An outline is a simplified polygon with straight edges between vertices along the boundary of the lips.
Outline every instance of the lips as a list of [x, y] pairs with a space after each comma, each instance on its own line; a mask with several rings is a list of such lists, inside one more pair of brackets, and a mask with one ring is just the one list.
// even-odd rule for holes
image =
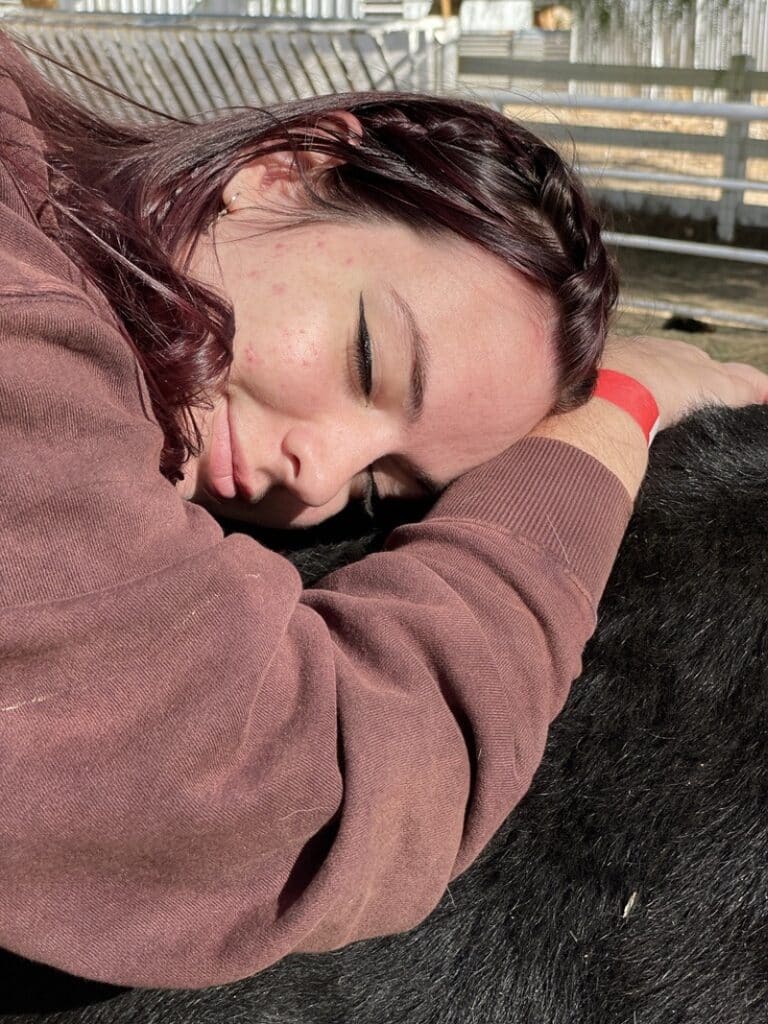
[[243, 477], [244, 465], [235, 429], [235, 426], [230, 415], [228, 415], [233, 479], [236, 490], [236, 494], [242, 499], [249, 502], [253, 501], [254, 494], [253, 490]]
[[210, 486], [220, 498], [227, 499], [234, 498], [238, 492], [234, 477], [231, 435], [229, 419], [229, 401], [225, 398], [214, 416], [214, 425], [208, 464], [208, 474]]
[[268, 474], [259, 472], [251, 476], [240, 446], [237, 434], [237, 425], [233, 418], [229, 399], [226, 395], [214, 415], [212, 436], [207, 458], [206, 485], [212, 497], [218, 500], [240, 499], [244, 503], [253, 504], [261, 500], [272, 487], [273, 481]]

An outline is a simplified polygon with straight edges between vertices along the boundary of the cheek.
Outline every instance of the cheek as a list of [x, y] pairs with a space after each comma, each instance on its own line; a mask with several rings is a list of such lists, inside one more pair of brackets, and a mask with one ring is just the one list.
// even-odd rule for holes
[[321, 349], [316, 336], [306, 328], [300, 327], [292, 332], [287, 329], [283, 331], [283, 348], [287, 361], [302, 369], [319, 369]]
[[260, 274], [236, 295], [235, 373], [239, 375], [243, 386], [255, 397], [293, 411], [299, 402], [310, 408], [320, 403], [327, 404], [329, 395], [338, 400], [343, 357], [340, 351], [341, 337], [338, 325], [343, 321], [336, 296], [319, 277], [319, 269], [278, 265], [279, 261], [273, 259], [259, 269]]
[[306, 326], [286, 327], [269, 330], [265, 327], [258, 338], [245, 343], [236, 354], [235, 368], [244, 385], [253, 396], [275, 405], [307, 411], [318, 408], [331, 392], [336, 374], [332, 368], [332, 363], [316, 333]]
[[453, 376], [436, 381], [436, 401], [427, 411], [427, 418], [420, 435], [413, 439], [414, 446], [439, 475], [453, 476], [493, 457], [528, 433], [547, 415], [554, 397], [554, 388], [549, 370], [539, 364], [535, 369], [518, 367], [514, 373], [499, 372], [480, 378], [473, 372], [473, 368], [465, 365], [463, 369], [467, 383], [458, 388]]

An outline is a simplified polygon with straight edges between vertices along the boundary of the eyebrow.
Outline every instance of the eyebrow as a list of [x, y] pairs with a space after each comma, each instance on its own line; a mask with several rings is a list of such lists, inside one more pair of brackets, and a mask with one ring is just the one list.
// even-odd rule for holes
[[427, 343], [420, 329], [411, 306], [407, 302], [394, 288], [390, 287], [389, 292], [406, 325], [406, 336], [410, 357], [409, 389], [404, 408], [407, 425], [412, 427], [419, 421], [423, 413], [424, 399], [428, 384], [429, 355]]
[[[412, 308], [394, 287], [389, 286], [389, 293], [406, 326], [406, 336], [410, 358], [409, 391], [404, 405], [404, 409], [407, 425], [412, 426], [418, 422], [423, 414], [424, 400], [428, 384], [429, 356], [428, 346], [419, 326]], [[448, 484], [440, 484], [406, 455], [391, 456], [430, 496], [437, 498], [446, 490]]]

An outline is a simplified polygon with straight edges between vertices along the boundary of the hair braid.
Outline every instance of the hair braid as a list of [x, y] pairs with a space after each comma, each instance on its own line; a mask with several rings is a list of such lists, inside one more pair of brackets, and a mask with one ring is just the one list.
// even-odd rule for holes
[[373, 102], [354, 109], [366, 129], [360, 152], [337, 170], [329, 197], [348, 205], [376, 180], [376, 198], [370, 193], [364, 197], [396, 217], [394, 203], [387, 203], [383, 195], [392, 196], [392, 182], [396, 182], [399, 216], [418, 230], [447, 229], [483, 246], [553, 296], [560, 315], [554, 338], [560, 375], [558, 397], [553, 411], [562, 412], [582, 404], [592, 392], [611, 314], [619, 296], [617, 270], [601, 239], [601, 227], [594, 208], [578, 177], [553, 148], [516, 122], [487, 107], [433, 98], [401, 96], [398, 102]]
[[539, 209], [556, 235], [572, 268], [555, 292], [561, 311], [561, 343], [562, 390], [556, 411], [564, 411], [580, 404], [590, 396], [596, 380], [597, 365], [612, 313], [618, 298], [618, 277], [615, 265], [601, 240], [601, 226], [580, 182], [552, 149], [542, 144], [537, 155], [540, 169]]

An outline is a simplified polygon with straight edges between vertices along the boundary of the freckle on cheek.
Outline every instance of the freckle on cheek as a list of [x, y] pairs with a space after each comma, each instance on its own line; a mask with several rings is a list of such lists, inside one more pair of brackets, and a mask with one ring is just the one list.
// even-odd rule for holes
[[[317, 360], [319, 352], [316, 342], [310, 341], [306, 346], [304, 351], [299, 358], [299, 365], [305, 368], [311, 367]], [[302, 334], [307, 334], [305, 330], [301, 329], [298, 333]]]

